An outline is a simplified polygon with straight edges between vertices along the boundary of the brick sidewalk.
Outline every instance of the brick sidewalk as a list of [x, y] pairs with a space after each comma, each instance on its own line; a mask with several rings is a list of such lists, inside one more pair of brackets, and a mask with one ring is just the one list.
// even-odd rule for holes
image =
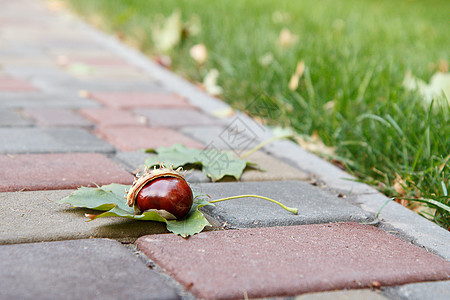
[[[298, 215], [287, 214], [282, 209], [257, 199], [225, 202], [204, 210], [213, 227], [186, 240], [168, 233], [162, 224], [103, 218], [86, 224], [83, 209], [71, 209], [55, 203], [81, 185], [92, 186], [113, 183], [132, 184], [132, 172], [150, 155], [138, 150], [181, 143], [200, 149], [213, 145], [239, 154], [271, 136], [270, 131], [239, 112], [227, 117], [217, 118], [230, 108], [224, 103], [203, 93], [194, 86], [150, 61], [140, 54], [81, 22], [66, 12], [52, 12], [39, 0], [0, 0], [0, 190], [0, 299], [77, 299], [81, 298], [104, 299], [229, 299], [275, 297], [295, 297], [299, 299], [450, 299], [450, 233], [395, 203], [388, 204], [377, 220], [375, 214], [387, 198], [369, 187], [351, 180], [351, 176], [287, 141], [274, 142], [248, 158], [264, 168], [266, 172], [252, 170], [244, 173], [241, 181], [212, 183], [201, 174], [195, 173], [189, 179], [193, 188], [216, 198], [241, 194], [255, 193], [283, 200], [286, 205], [300, 208]], [[238, 129], [240, 136], [231, 138], [231, 129]]]

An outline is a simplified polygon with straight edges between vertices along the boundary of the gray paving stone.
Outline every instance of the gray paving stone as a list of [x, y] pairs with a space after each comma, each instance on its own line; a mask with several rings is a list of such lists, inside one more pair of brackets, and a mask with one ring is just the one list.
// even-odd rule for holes
[[[396, 233], [403, 238], [414, 242], [414, 243], [424, 247], [428, 250], [437, 254], [450, 261], [450, 235], [448, 231], [410, 210], [391, 200], [381, 211], [379, 217], [382, 221], [381, 226], [384, 230]], [[363, 209], [369, 212], [376, 214], [389, 199], [381, 193], [373, 194], [360, 195], [348, 198], [348, 200], [353, 202], [358, 205]]]
[[389, 299], [382, 295], [380, 291], [374, 291], [366, 289], [361, 289], [359, 290], [347, 290], [326, 292], [314, 293], [305, 294], [300, 296], [295, 297], [293, 300], [362, 300], [360, 299], [369, 300], [385, 300]]
[[0, 145], [0, 153], [6, 154], [37, 153], [41, 153], [52, 152], [56, 153], [63, 152], [92, 152], [111, 153], [115, 151], [114, 147], [97, 138], [84, 129], [74, 128], [49, 128], [45, 129], [37, 128], [0, 128], [0, 139], [2, 142]]
[[256, 146], [259, 142], [258, 137], [253, 132], [237, 131], [229, 131], [227, 127], [221, 126], [188, 126], [181, 129], [180, 131], [184, 134], [212, 148], [223, 150], [228, 150], [233, 151], [236, 155], [240, 155]]
[[0, 246], [0, 276], [1, 280], [0, 299], [7, 299], [163, 299], [178, 299], [179, 297], [174, 289], [166, 283], [164, 278], [155, 271], [150, 269], [137, 257], [118, 242], [104, 239], [91, 239], [85, 240], [53, 242]]
[[174, 128], [178, 128], [188, 126], [204, 126], [219, 125], [221, 124], [220, 120], [211, 117], [194, 109], [180, 109], [174, 108], [170, 109], [160, 108], [150, 109], [140, 108], [134, 110], [135, 114], [142, 116], [147, 118], [148, 124], [151, 126], [157, 127], [161, 126]]
[[31, 126], [32, 122], [28, 120], [23, 117], [16, 111], [15, 111], [8, 109], [4, 109], [0, 108], [0, 127], [14, 127]]
[[69, 195], [74, 190], [56, 190], [54, 191], [14, 192], [0, 193], [0, 218], [2, 222], [0, 229], [0, 244], [8, 244], [88, 238], [92, 237], [103, 238], [113, 238], [122, 241], [133, 241], [141, 235], [167, 232], [163, 224], [155, 222], [142, 222], [119, 218], [100, 218], [88, 223], [84, 213], [98, 213], [98, 211], [72, 208], [68, 205], [58, 204], [57, 201]]
[[86, 128], [93, 127], [93, 124], [80, 115], [76, 112], [72, 110], [68, 109], [54, 108], [34, 108], [30, 109], [28, 108], [23, 111], [24, 114], [35, 120], [36, 124], [43, 127], [84, 127]]
[[450, 281], [437, 281], [431, 282], [416, 283], [393, 287], [385, 289], [385, 294], [395, 299], [422, 300], [422, 299], [437, 300], [446, 300], [450, 299]]
[[362, 194], [377, 193], [377, 190], [365, 184], [357, 182], [355, 178], [337, 167], [313, 154], [306, 151], [291, 141], [284, 140], [280, 140], [269, 144], [263, 148], [267, 152], [289, 163], [298, 167], [302, 170], [321, 180], [326, 186], [329, 189], [342, 192], [346, 194]]
[[[306, 174], [262, 152], [258, 151], [246, 158], [250, 161], [256, 164], [263, 169], [263, 171], [251, 168], [247, 168], [241, 176], [240, 181], [245, 181], [292, 180], [308, 180], [309, 178]], [[143, 169], [143, 164], [147, 158], [153, 157], [153, 154], [137, 151], [132, 152], [120, 152], [116, 154], [116, 158], [125, 165], [127, 170], [130, 172], [134, 172], [138, 169]], [[211, 180], [199, 170], [194, 170], [190, 169], [185, 176], [189, 183], [210, 182]], [[235, 179], [230, 177], [226, 177], [221, 181], [235, 181]]]
[[364, 223], [373, 222], [374, 216], [340, 198], [329, 194], [322, 190], [300, 181], [269, 181], [267, 182], [223, 183], [205, 183], [195, 185], [202, 194], [210, 195], [212, 199], [241, 195], [254, 194], [272, 198], [290, 207], [298, 208], [299, 212], [295, 215], [268, 201], [252, 198], [239, 199], [216, 203], [215, 207], [208, 206], [203, 209], [220, 222], [225, 222], [233, 228], [260, 227], [269, 226], [295, 225], [334, 222], [345, 222], [350, 221]]
[[94, 80], [85, 80], [74, 78], [67, 79], [63, 78], [61, 79], [49, 77], [42, 78], [42, 77], [31, 78], [30, 82], [35, 86], [46, 92], [65, 92], [76, 93], [82, 90], [93, 91], [111, 91], [109, 92], [118, 91], [159, 91], [162, 89], [153, 80], [143, 80], [139, 81], [135, 80], [131, 81], [107, 80], [96, 79]]
[[30, 66], [30, 64], [20, 66], [6, 66], [1, 69], [6, 74], [16, 78], [20, 78], [24, 80], [29, 80], [35, 78], [57, 78], [60, 80], [65, 79], [69, 81], [72, 77], [62, 70], [55, 65], [51, 66]]
[[0, 108], [31, 108], [38, 107], [45, 108], [43, 107], [54, 108], [70, 108], [93, 107], [99, 107], [100, 105], [96, 102], [92, 100], [84, 98], [79, 97], [75, 94], [69, 94], [71, 93], [63, 94], [47, 94], [35, 93], [28, 95], [20, 94], [4, 93], [0, 93]]

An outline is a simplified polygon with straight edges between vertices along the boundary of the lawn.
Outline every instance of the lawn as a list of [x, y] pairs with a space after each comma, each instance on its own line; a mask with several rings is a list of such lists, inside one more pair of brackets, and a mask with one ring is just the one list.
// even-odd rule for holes
[[[110, 0], [63, 0], [97, 26], [118, 36], [154, 58], [170, 57], [172, 70], [195, 82], [202, 82], [211, 69], [217, 69], [219, 74], [217, 83], [223, 90], [220, 96], [235, 108], [246, 112], [269, 125], [291, 128], [298, 134], [296, 139], [305, 145], [318, 145], [319, 154], [344, 168], [361, 179], [446, 228], [450, 228], [450, 219], [448, 190], [450, 174], [450, 104], [445, 96], [424, 97], [419, 91], [405, 88], [405, 77], [410, 86], [419, 80], [428, 82], [436, 72], [448, 73], [450, 41], [449, 26], [450, 6], [447, 1], [367, 0], [238, 1]], [[183, 33], [180, 40], [171, 47], [164, 47], [173, 32], [160, 30], [171, 19], [173, 25], [182, 20]], [[190, 56], [190, 49], [197, 44], [203, 44], [208, 52], [207, 61], [199, 63]], [[255, 99], [276, 108], [276, 114], [263, 114], [252, 104]]]

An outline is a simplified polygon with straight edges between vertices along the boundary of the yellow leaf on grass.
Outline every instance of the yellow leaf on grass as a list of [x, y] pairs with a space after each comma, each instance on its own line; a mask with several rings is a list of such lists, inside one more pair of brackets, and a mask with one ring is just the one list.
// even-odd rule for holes
[[168, 52], [180, 43], [182, 37], [183, 27], [183, 23], [181, 17], [181, 13], [179, 10], [175, 10], [170, 16], [161, 23], [153, 25], [152, 30], [152, 36], [156, 49], [163, 52]]
[[280, 46], [284, 47], [288, 47], [294, 45], [298, 40], [298, 36], [292, 33], [289, 29], [285, 28], [283, 28], [280, 32], [278, 39], [278, 42]]
[[219, 76], [219, 72], [217, 69], [213, 69], [208, 72], [204, 78], [203, 83], [203, 85], [206, 91], [207, 92], [211, 95], [216, 96], [221, 95], [223, 91], [222, 87], [221, 87], [217, 85], [217, 81]]
[[334, 147], [330, 147], [325, 145], [321, 139], [317, 131], [314, 131], [312, 135], [309, 137], [304, 137], [298, 136], [295, 138], [298, 144], [303, 148], [308, 151], [319, 154], [327, 156], [336, 156], [336, 148]]
[[405, 76], [403, 83], [403, 87], [408, 90], [412, 91], [416, 91], [422, 96], [425, 105], [429, 106], [434, 99], [437, 106], [443, 105], [442, 106], [448, 105], [444, 102], [448, 102], [450, 105], [450, 73], [436, 72], [431, 78], [429, 84], [422, 80], [416, 77], [409, 70]]
[[208, 52], [206, 46], [203, 44], [197, 44], [190, 48], [190, 55], [198, 64], [203, 65], [207, 60], [208, 56]]
[[301, 62], [298, 62], [295, 73], [291, 76], [290, 80], [288, 85], [289, 89], [293, 91], [297, 89], [299, 84], [299, 81], [302, 76], [304, 72], [305, 66], [304, 61], [299, 61]]

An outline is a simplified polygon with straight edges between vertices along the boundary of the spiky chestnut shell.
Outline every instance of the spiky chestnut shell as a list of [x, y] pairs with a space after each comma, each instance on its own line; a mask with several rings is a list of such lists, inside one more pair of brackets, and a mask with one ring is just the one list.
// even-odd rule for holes
[[147, 170], [141, 177], [137, 178], [130, 189], [127, 193], [127, 205], [132, 206], [137, 213], [141, 213], [148, 210], [155, 210], [161, 215], [167, 219], [178, 219], [184, 217], [189, 212], [193, 202], [193, 194], [189, 185], [180, 172], [181, 168], [177, 170], [166, 168], [161, 164], [159, 169]]

